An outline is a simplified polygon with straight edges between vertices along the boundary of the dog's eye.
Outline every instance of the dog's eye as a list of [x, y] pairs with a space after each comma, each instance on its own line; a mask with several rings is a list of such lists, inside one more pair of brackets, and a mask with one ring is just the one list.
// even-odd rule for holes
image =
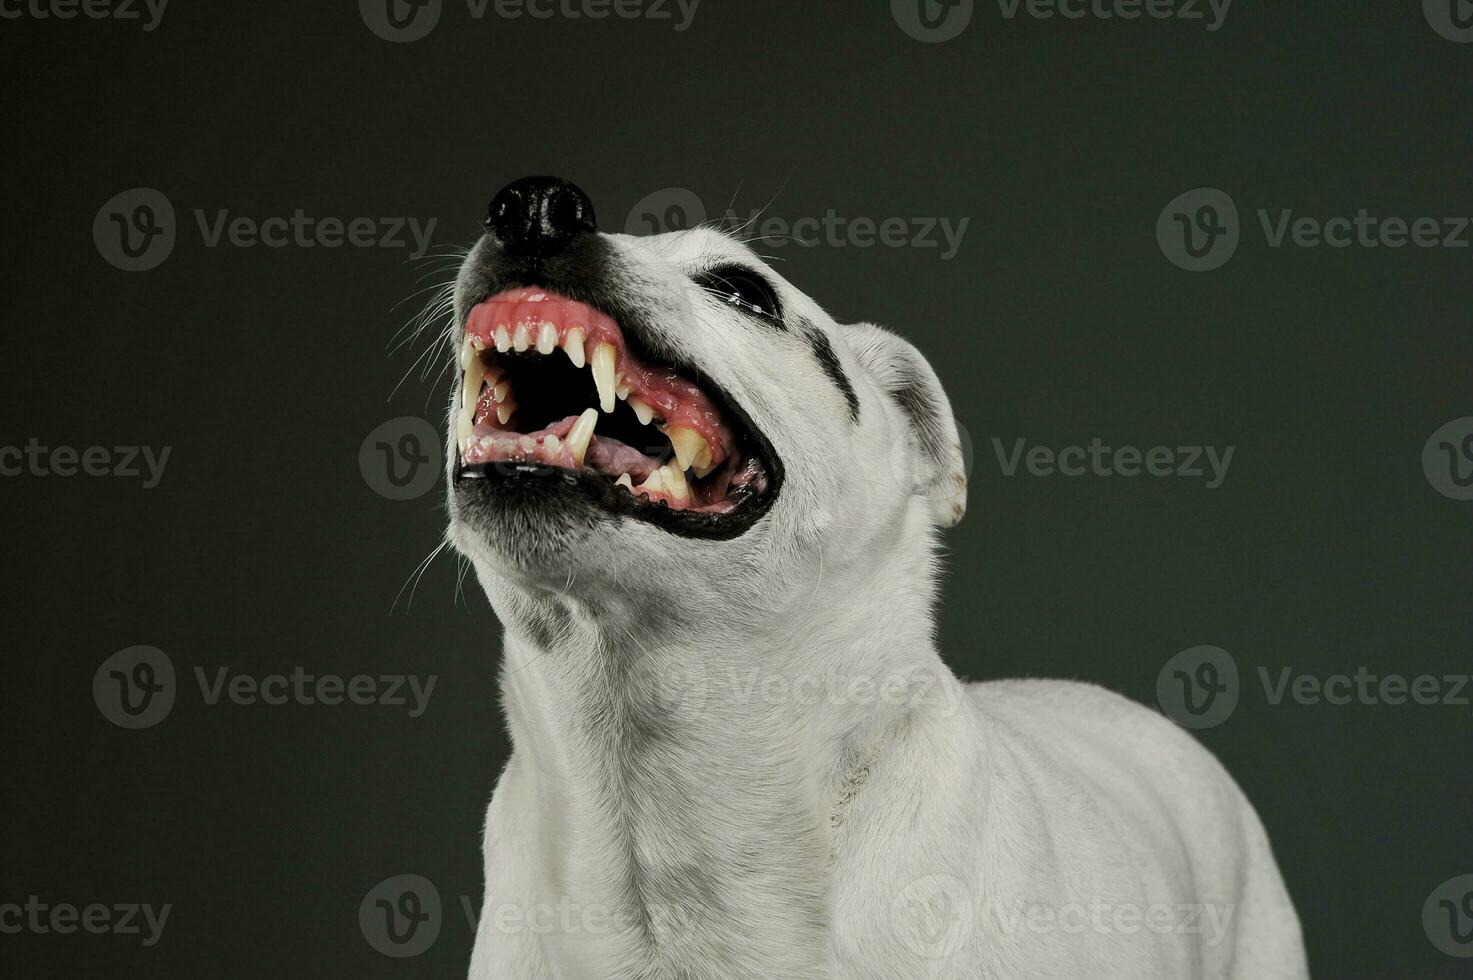
[[781, 305], [774, 290], [762, 276], [741, 266], [727, 265], [708, 270], [695, 277], [695, 283], [718, 299], [749, 312], [776, 320], [781, 320]]

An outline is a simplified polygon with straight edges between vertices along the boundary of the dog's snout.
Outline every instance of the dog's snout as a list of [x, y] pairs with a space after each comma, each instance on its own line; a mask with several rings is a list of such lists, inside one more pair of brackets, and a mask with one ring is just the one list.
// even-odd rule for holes
[[489, 205], [486, 226], [498, 239], [505, 251], [538, 260], [559, 254], [578, 235], [596, 231], [596, 221], [592, 204], [587, 195], [574, 184], [561, 178], [533, 176], [520, 179], [501, 189]]

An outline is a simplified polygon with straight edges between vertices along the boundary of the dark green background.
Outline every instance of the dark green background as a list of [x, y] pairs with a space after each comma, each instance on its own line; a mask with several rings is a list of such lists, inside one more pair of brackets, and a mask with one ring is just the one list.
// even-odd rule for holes
[[[976, 450], [968, 518], [951, 534], [941, 636], [947, 661], [969, 678], [1040, 675], [1089, 679], [1153, 704], [1158, 670], [1179, 649], [1215, 643], [1235, 655], [1246, 684], [1235, 716], [1201, 735], [1257, 804], [1302, 917], [1316, 977], [1466, 977], [1422, 932], [1421, 903], [1439, 882], [1473, 870], [1468, 762], [1473, 708], [1268, 705], [1255, 671], [1468, 673], [1473, 504], [1440, 497], [1421, 473], [1421, 446], [1446, 421], [1473, 413], [1469, 352], [1473, 250], [1269, 249], [1256, 225], [1258, 207], [1308, 214], [1473, 215], [1473, 48], [1435, 35], [1417, 3], [1237, 2], [1218, 33], [1197, 22], [1005, 21], [988, 1], [957, 40], [923, 45], [901, 32], [886, 5], [705, 0], [688, 32], [650, 21], [472, 21], [456, 0], [427, 40], [392, 46], [367, 31], [353, 2], [218, 4], [173, 0], [156, 32], [116, 22], [0, 20], [3, 101], [4, 433], [1, 444], [173, 446], [164, 482], [24, 477], [5, 479], [8, 637], [0, 728], [4, 794], [0, 901], [174, 903], [159, 946], [117, 936], [0, 936], [0, 971], [17, 976], [454, 976], [472, 944], [459, 896], [480, 900], [480, 821], [507, 745], [496, 703], [497, 622], [472, 581], [457, 605], [453, 559], [432, 562], [410, 610], [394, 596], [442, 531], [441, 489], [408, 504], [381, 499], [360, 478], [356, 455], [367, 432], [394, 415], [439, 415], [445, 392], [416, 378], [389, 397], [413, 356], [385, 350], [424, 271], [400, 250], [203, 247], [190, 212], [438, 217], [437, 245], [470, 243], [491, 193], [517, 175], [556, 172], [582, 184], [612, 228], [644, 194], [670, 186], [770, 214], [971, 218], [959, 256], [943, 263], [934, 249], [768, 247], [787, 276], [844, 320], [871, 319], [901, 330], [933, 359]], [[205, 705], [192, 685], [193, 666], [246, 671], [439, 674], [429, 711], [417, 720], [391, 708]], [[1198, 479], [1002, 477], [989, 439], [1062, 447], [1099, 437], [1116, 445], [1236, 445], [1226, 485], [1209, 492]], [[1168, 264], [1155, 242], [1156, 215], [1176, 194], [1201, 185], [1228, 190], [1245, 216], [1243, 245], [1225, 269], [1193, 275]], [[447, 903], [440, 941], [416, 961], [383, 959], [358, 934], [357, 904], [372, 884], [403, 871], [429, 876]], [[91, 677], [105, 656], [136, 643], [167, 650], [184, 684], [171, 717], [145, 732], [115, 729], [92, 704]], [[151, 273], [117, 272], [92, 246], [92, 216], [116, 192], [141, 184], [167, 193], [182, 220], [175, 253]]]

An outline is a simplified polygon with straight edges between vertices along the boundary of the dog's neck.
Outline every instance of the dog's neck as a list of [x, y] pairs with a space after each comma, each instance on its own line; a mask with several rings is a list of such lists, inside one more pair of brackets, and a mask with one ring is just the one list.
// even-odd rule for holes
[[[875, 753], [919, 702], [956, 683], [937, 658], [932, 642], [930, 538], [918, 517], [899, 528], [883, 561], [853, 561], [815, 573], [807, 588], [786, 591], [765, 609], [694, 590], [677, 599], [621, 590], [595, 596], [528, 591], [482, 575], [508, 633], [502, 691], [515, 745], [515, 766], [535, 790], [540, 854], [554, 893], [609, 905], [654, 947], [671, 940], [693, 948], [747, 940], [769, 949], [814, 950], [821, 947], [834, 831], [862, 784]], [[712, 622], [709, 610], [745, 610], [738, 619]]]

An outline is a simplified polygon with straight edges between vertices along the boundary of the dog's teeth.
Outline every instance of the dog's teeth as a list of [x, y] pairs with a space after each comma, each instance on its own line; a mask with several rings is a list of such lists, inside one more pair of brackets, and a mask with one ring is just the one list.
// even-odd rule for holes
[[630, 474], [625, 472], [615, 481], [615, 485], [623, 487], [632, 492], [634, 488]]
[[661, 467], [654, 470], [649, 476], [643, 484], [636, 488], [636, 492], [641, 491], [646, 492], [652, 495], [665, 490], [665, 486], [664, 477], [665, 467]]
[[561, 451], [562, 443], [558, 436], [554, 434], [550, 434], [544, 439], [544, 444], [549, 453], [555, 455]]
[[622, 383], [617, 386], [615, 391], [616, 397], [620, 400], [627, 400], [630, 396], [630, 390], [628, 386]]
[[564, 340], [564, 350], [575, 368], [582, 368], [586, 364], [584, 343], [585, 335], [582, 329], [576, 327], [568, 331]]
[[490, 435], [482, 437], [479, 441], [479, 446], [483, 449], [490, 449], [494, 444], [494, 439]]
[[473, 335], [470, 339], [472, 347], [478, 352], [486, 349], [487, 344], [485, 340], [479, 336]]
[[591, 368], [602, 411], [609, 414], [615, 408], [616, 369], [617, 354], [613, 345], [605, 342], [598, 345], [593, 352], [591, 359]]
[[637, 396], [632, 396], [627, 399], [627, 403], [634, 412], [641, 424], [648, 425], [652, 420], [654, 416], [654, 408], [645, 402]]
[[513, 334], [512, 341], [513, 350], [520, 352], [526, 351], [531, 345], [531, 337], [527, 326], [524, 322], [517, 325]]
[[498, 405], [496, 409], [496, 415], [500, 424], [505, 425], [508, 421], [517, 407], [514, 400], [509, 400]]
[[538, 331], [536, 346], [539, 353], [543, 355], [551, 354], [557, 346], [557, 328], [550, 322], [543, 322]]
[[508, 381], [498, 381], [493, 387], [493, 399], [497, 402], [501, 402], [506, 401], [510, 393], [510, 386]]
[[582, 467], [584, 458], [594, 432], [598, 416], [598, 411], [590, 407], [582, 413], [569, 431], [566, 438], [568, 447], [572, 455], [575, 465]]
[[457, 438], [459, 442], [464, 443], [469, 435], [473, 427], [473, 421], [470, 409], [462, 409], [459, 413], [457, 420]]
[[459, 362], [461, 370], [464, 371], [468, 369], [475, 352], [473, 347], [471, 338], [467, 336], [460, 352]]
[[710, 450], [706, 439], [693, 429], [686, 426], [671, 426], [666, 433], [672, 444], [680, 467], [683, 471], [698, 465], [710, 465]]
[[529, 454], [535, 452], [537, 445], [536, 440], [530, 436], [523, 435], [518, 440], [518, 445], [522, 452]]
[[505, 324], [501, 324], [496, 327], [494, 334], [494, 342], [497, 351], [503, 353], [508, 351], [511, 346], [511, 337]]
[[688, 485], [681, 470], [680, 466], [668, 464], [661, 468], [662, 480], [667, 492], [675, 499], [683, 501], [689, 500], [689, 492]]
[[466, 410], [473, 410], [479, 398], [485, 374], [485, 368], [480, 356], [472, 356], [465, 370], [462, 391], [462, 408]]

